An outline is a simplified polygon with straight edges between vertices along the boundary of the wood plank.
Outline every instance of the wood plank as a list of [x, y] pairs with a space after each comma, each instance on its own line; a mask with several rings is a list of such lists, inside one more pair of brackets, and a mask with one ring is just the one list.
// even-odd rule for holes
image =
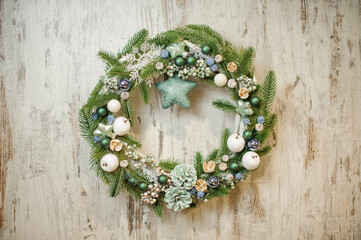
[[[0, 4], [0, 123], [1, 127], [0, 142], [0, 239], [361, 239], [361, 127], [359, 123], [361, 94], [361, 2], [356, 0], [310, 1], [243, 1], [140, 0], [50, 1], [20, 1], [2, 0]], [[268, 70], [274, 70], [278, 78], [278, 92], [273, 111], [279, 114], [279, 121], [269, 143], [274, 146], [271, 154], [263, 158], [261, 168], [233, 191], [229, 198], [217, 199], [180, 213], [165, 210], [163, 219], [156, 217], [147, 206], [143, 206], [125, 193], [114, 199], [109, 198], [107, 188], [88, 167], [89, 146], [80, 138], [77, 112], [103, 72], [103, 65], [96, 55], [99, 49], [114, 51], [124, 46], [128, 38], [141, 28], [148, 28], [151, 35], [190, 23], [195, 24], [208, 24], [233, 43], [255, 46], [257, 54], [255, 62], [257, 79], [262, 81]], [[191, 92], [191, 108], [187, 110], [181, 108], [161, 109], [161, 96], [153, 86], [151, 104], [143, 105], [138, 101], [138, 125], [132, 132], [144, 142], [143, 151], [159, 158], [175, 157], [189, 164], [195, 151], [208, 152], [214, 147], [223, 128], [234, 126], [234, 117], [211, 107], [211, 100], [227, 95], [226, 91], [201, 85]]]

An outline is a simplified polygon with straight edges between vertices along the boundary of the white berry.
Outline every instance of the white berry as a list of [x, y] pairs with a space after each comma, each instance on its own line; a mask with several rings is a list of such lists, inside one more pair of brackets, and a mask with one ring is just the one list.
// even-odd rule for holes
[[116, 170], [119, 165], [119, 161], [116, 155], [112, 154], [106, 154], [101, 158], [100, 165], [103, 170], [107, 172], [112, 172]]
[[118, 136], [122, 136], [128, 134], [129, 131], [131, 127], [129, 120], [124, 117], [119, 117], [117, 118], [116, 118], [113, 124], [113, 130]]
[[233, 134], [228, 138], [227, 143], [227, 145], [229, 149], [233, 152], [238, 152], [242, 151], [245, 145], [245, 141], [241, 135], [239, 134]]
[[109, 101], [107, 105], [107, 108], [110, 112], [115, 113], [119, 111], [121, 107], [121, 105], [119, 101], [115, 99], [113, 99]]
[[259, 166], [260, 162], [260, 158], [258, 154], [252, 151], [248, 151], [250, 152], [245, 153], [243, 157], [242, 158], [242, 165], [248, 170], [253, 170], [257, 168]]
[[222, 74], [224, 73], [220, 73], [216, 75], [215, 74], [214, 81], [214, 82], [217, 86], [222, 87], [226, 85], [227, 81], [227, 79], [226, 75]]

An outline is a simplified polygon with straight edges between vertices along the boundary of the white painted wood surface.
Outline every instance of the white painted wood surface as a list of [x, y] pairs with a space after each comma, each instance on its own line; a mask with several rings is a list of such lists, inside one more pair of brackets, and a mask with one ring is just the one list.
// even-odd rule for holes
[[[0, 7], [0, 99], [1, 123], [0, 146], [1, 155], [0, 196], [0, 239], [328, 239], [361, 239], [361, 179], [360, 175], [361, 153], [361, 101], [361, 1], [305, 1], [224, 1], [218, 0], [198, 1], [100, 0], [95, 1], [65, 0], [61, 1], [49, 0], [0, 0]], [[130, 36], [141, 28], [148, 28], [151, 35], [190, 23], [204, 23], [210, 25], [230, 41], [248, 46], [252, 45], [257, 49], [256, 78], [262, 80], [268, 70], [273, 69], [278, 77], [278, 95], [273, 109], [280, 117], [271, 143], [275, 148], [269, 156], [262, 159], [262, 165], [258, 171], [233, 191], [229, 198], [213, 200], [196, 208], [179, 213], [165, 210], [163, 219], [156, 217], [147, 206], [142, 206], [124, 193], [114, 199], [108, 197], [107, 188], [88, 167], [89, 146], [79, 137], [77, 112], [86, 99], [103, 71], [103, 65], [96, 55], [99, 49], [114, 51], [122, 47]], [[234, 118], [210, 107], [210, 100], [227, 94], [224, 90], [198, 86], [191, 94], [191, 109], [161, 109], [161, 95], [153, 88], [151, 105], [137, 107], [140, 125], [133, 131], [144, 143], [144, 152], [153, 153], [160, 158], [175, 157], [189, 163], [195, 150], [209, 152], [216, 143], [222, 128], [234, 126]]]

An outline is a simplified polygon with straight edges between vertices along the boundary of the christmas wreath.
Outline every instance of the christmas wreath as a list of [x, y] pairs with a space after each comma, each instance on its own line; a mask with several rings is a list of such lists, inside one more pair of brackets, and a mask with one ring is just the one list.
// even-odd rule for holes
[[[98, 55], [106, 63], [105, 72], [92, 92], [87, 102], [80, 110], [79, 116], [81, 135], [91, 145], [90, 164], [100, 178], [110, 186], [110, 196], [115, 198], [122, 189], [126, 189], [129, 193], [154, 209], [155, 213], [161, 216], [163, 206], [178, 211], [195, 205], [200, 201], [206, 201], [215, 197], [228, 195], [237, 183], [243, 180], [260, 165], [260, 157], [270, 152], [271, 146], [263, 146], [264, 142], [273, 130], [277, 118], [275, 114], [270, 114], [270, 108], [276, 96], [276, 76], [271, 70], [260, 85], [255, 79], [253, 60], [255, 53], [254, 48], [238, 47], [227, 41], [217, 32], [205, 25], [190, 25], [161, 33], [149, 39], [147, 30], [141, 30], [134, 35], [120, 52], [116, 54], [100, 51]], [[224, 129], [218, 146], [206, 156], [197, 151], [194, 156], [193, 165], [188, 165], [172, 160], [158, 160], [153, 156], [140, 153], [141, 143], [130, 134], [131, 127], [136, 123], [130, 97], [137, 90], [145, 104], [150, 100], [150, 88], [153, 84], [163, 95], [162, 107], [167, 108], [176, 104], [188, 109], [191, 105], [187, 95], [198, 83], [187, 79], [202, 81], [228, 90], [234, 102], [222, 99], [214, 100], [212, 104], [221, 110], [239, 115], [239, 130], [232, 134], [229, 129]], [[167, 80], [155, 82], [161, 74]]]

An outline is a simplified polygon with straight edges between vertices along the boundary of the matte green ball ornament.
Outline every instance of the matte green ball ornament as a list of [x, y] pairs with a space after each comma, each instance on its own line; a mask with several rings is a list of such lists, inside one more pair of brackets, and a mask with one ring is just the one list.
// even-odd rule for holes
[[238, 163], [234, 162], [233, 162], [229, 164], [229, 169], [234, 172], [238, 170], [239, 168], [239, 167]]
[[128, 179], [128, 184], [131, 186], [135, 186], [137, 182], [137, 180], [135, 178], [131, 177]]
[[179, 56], [179, 58], [178, 56], [175, 60], [175, 65], [179, 67], [183, 66], [185, 63], [185, 62], [184, 58]]
[[247, 140], [249, 140], [253, 138], [253, 134], [252, 131], [248, 130], [245, 130], [243, 133], [243, 138]]
[[207, 54], [209, 54], [211, 52], [211, 48], [210, 45], [206, 44], [207, 45], [203, 45], [201, 48], [202, 53]]
[[168, 178], [167, 180], [167, 176], [163, 175], [159, 175], [161, 176], [158, 176], [158, 182], [162, 185], [163, 185], [167, 184]]
[[148, 184], [145, 182], [140, 182], [139, 185], [139, 189], [143, 191], [146, 191], [148, 188]]
[[189, 57], [187, 60], [187, 64], [188, 66], [192, 66], [195, 65], [196, 61], [197, 60], [193, 57]]
[[260, 98], [256, 96], [252, 97], [250, 100], [250, 104], [253, 106], [258, 107], [260, 104]]
[[106, 116], [108, 111], [107, 112], [106, 108], [102, 107], [97, 110], [97, 114], [101, 117], [105, 117]]
[[107, 137], [103, 138], [100, 140], [100, 144], [102, 148], [108, 148], [110, 143], [110, 142], [109, 138], [105, 138]]

